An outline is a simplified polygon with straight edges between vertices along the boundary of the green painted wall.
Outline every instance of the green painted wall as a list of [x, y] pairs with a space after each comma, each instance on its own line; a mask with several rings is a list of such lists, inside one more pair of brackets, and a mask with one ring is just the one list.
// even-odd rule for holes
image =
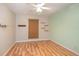
[[73, 50], [77, 52], [79, 52], [79, 4], [73, 4], [71, 5], [70, 5], [60, 11], [55, 13], [55, 14], [50, 16], [49, 19], [49, 28], [50, 34], [49, 38], [52, 40], [57, 42], [64, 46]]

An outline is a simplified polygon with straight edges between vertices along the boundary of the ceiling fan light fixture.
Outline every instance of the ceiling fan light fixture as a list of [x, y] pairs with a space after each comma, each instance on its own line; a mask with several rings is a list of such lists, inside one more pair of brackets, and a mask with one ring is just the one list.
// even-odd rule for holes
[[35, 7], [37, 13], [38, 12], [42, 12], [44, 8], [44, 10], [49, 10], [51, 8], [45, 7], [43, 6], [47, 4], [44, 3], [37, 3], [32, 5]]
[[37, 11], [38, 12], [42, 12], [42, 9], [41, 8], [37, 8], [36, 12]]

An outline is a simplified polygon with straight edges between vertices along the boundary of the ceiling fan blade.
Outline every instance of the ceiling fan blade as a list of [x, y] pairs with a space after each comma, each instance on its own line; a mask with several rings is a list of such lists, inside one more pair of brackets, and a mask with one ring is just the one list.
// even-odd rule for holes
[[37, 5], [33, 4], [32, 5], [33, 7], [37, 7]]
[[38, 5], [41, 7], [45, 5], [45, 3], [39, 3]]
[[45, 3], [38, 3], [36, 4], [32, 4], [32, 6], [37, 7], [41, 7], [45, 5]]
[[46, 7], [42, 7], [40, 8], [50, 10], [50, 8]]

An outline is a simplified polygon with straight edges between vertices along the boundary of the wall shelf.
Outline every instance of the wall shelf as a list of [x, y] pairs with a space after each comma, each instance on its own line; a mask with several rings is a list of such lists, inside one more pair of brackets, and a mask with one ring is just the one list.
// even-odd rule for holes
[[18, 25], [18, 27], [26, 27], [26, 25]]

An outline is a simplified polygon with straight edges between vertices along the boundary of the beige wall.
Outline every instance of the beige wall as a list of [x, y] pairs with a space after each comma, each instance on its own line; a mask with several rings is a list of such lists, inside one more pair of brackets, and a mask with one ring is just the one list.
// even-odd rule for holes
[[[48, 23], [47, 19], [43, 18], [36, 17], [32, 16], [32, 17], [24, 15], [17, 15], [16, 17], [16, 41], [24, 41], [28, 40], [28, 25], [29, 21], [28, 23], [29, 19], [30, 18], [35, 19], [39, 19], [39, 39], [48, 39], [48, 32], [46, 32], [42, 29], [41, 28], [45, 26], [43, 25], [47, 24], [48, 24]], [[26, 27], [18, 27], [17, 25], [26, 25]], [[45, 22], [46, 23], [44, 24], [41, 24], [41, 22]], [[47, 28], [48, 30], [48, 27]]]
[[0, 4], [0, 24], [6, 25], [5, 24], [8, 26], [5, 28], [0, 27], [0, 55], [2, 55], [9, 49], [7, 48], [11, 48], [10, 47], [15, 41], [15, 15], [7, 8], [5, 8], [7, 7], [2, 4]]
[[[49, 27], [44, 25], [48, 25], [48, 20], [45, 18], [40, 18], [39, 21], [39, 38], [42, 39], [48, 39], [49, 32], [45, 31], [46, 30], [50, 30], [47, 28]], [[44, 28], [45, 26], [45, 30], [41, 28]]]
[[[23, 15], [16, 15], [16, 41], [24, 41], [28, 39], [28, 28], [27, 30], [28, 26], [28, 19], [27, 16]], [[26, 27], [18, 27], [18, 25], [27, 25]]]

